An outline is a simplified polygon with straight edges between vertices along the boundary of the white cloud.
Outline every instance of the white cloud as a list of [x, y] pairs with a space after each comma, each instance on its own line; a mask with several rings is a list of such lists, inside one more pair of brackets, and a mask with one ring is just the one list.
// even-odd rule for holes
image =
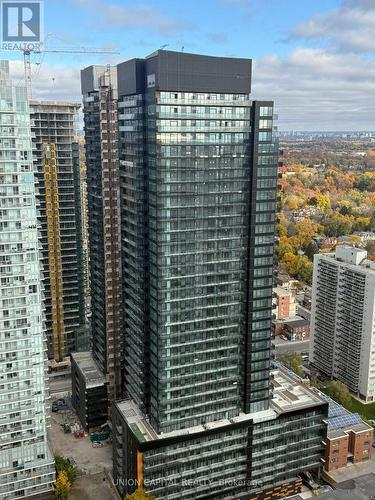
[[357, 55], [334, 53], [321, 49], [298, 49], [293, 51], [285, 58], [281, 58], [275, 55], [267, 56], [258, 59], [254, 62], [253, 79], [253, 98], [275, 100], [279, 116], [279, 128], [286, 130], [290, 129], [301, 130], [374, 130], [375, 102], [375, 61], [363, 59]]
[[[60, 100], [81, 103], [80, 82], [80, 67], [76, 66], [53, 66], [43, 63], [38, 70], [33, 64], [32, 75], [32, 98], [36, 100], [43, 100], [56, 101]], [[11, 61], [10, 66], [10, 71], [13, 81], [24, 84], [24, 67], [22, 61]]]
[[304, 22], [298, 24], [290, 33], [290, 38], [299, 39], [320, 40], [328, 42], [335, 49], [343, 52], [366, 53], [375, 53], [375, 46], [374, 42], [375, 32], [375, 0], [342, 0], [341, 5], [336, 9], [330, 11], [324, 14], [316, 15]]
[[186, 22], [169, 15], [163, 14], [156, 9], [148, 5], [144, 4], [140, 5], [124, 6], [112, 3], [107, 3], [102, 0], [69, 0], [74, 4], [86, 11], [87, 15], [95, 25], [96, 29], [112, 30], [118, 28], [138, 28], [151, 30], [163, 35], [171, 35], [185, 30], [188, 26]]

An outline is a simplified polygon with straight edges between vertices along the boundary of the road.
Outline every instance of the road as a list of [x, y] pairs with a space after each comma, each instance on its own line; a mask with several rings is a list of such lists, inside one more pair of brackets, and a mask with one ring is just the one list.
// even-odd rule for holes
[[71, 376], [66, 377], [68, 378], [62, 378], [50, 377], [48, 382], [49, 388], [51, 395], [66, 392], [71, 392], [71, 388], [72, 384]]
[[283, 340], [278, 337], [276, 337], [273, 341], [275, 348], [276, 357], [278, 355], [276, 354], [296, 353], [294, 354], [309, 353], [309, 346], [310, 340], [292, 342]]

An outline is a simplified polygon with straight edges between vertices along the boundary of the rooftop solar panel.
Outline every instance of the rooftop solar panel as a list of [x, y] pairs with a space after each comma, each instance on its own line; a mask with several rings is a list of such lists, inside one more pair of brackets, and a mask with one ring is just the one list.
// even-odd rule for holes
[[328, 420], [328, 428], [331, 429], [336, 429], [350, 426], [361, 422], [361, 419], [359, 415], [355, 413], [356, 414], [350, 414], [336, 417]]

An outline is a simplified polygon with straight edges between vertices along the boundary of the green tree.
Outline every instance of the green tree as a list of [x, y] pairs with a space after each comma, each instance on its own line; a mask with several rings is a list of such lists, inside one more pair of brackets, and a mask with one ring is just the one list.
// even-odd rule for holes
[[326, 392], [337, 402], [345, 407], [350, 407], [351, 401], [351, 396], [349, 390], [346, 385], [341, 382], [336, 380], [332, 380], [327, 387]]
[[282, 236], [287, 236], [287, 227], [283, 224], [279, 223], [277, 224], [276, 225], [276, 230], [280, 238]]
[[319, 250], [318, 246], [314, 240], [310, 240], [304, 248], [305, 255], [312, 261], [313, 261], [314, 255], [319, 253]]
[[76, 479], [77, 475], [76, 469], [69, 463], [67, 459], [58, 454], [55, 454], [54, 457], [57, 474], [59, 474], [59, 472], [64, 472], [66, 475], [70, 484], [73, 484]]
[[336, 237], [351, 234], [352, 232], [352, 221], [346, 216], [344, 216], [339, 213], [335, 213], [326, 219], [323, 224], [324, 226], [324, 231], [327, 236], [332, 237]]
[[308, 205], [313, 206], [317, 206], [317, 198], [318, 197], [314, 196], [310, 198], [309, 197], [308, 204]]
[[70, 492], [71, 486], [71, 484], [68, 479], [67, 474], [63, 471], [59, 471], [58, 474], [56, 482], [54, 484], [54, 492], [53, 490], [54, 497], [58, 500], [66, 500], [68, 497]]
[[286, 353], [287, 354], [278, 355], [277, 358], [281, 363], [300, 377], [304, 377], [304, 372], [302, 367], [303, 365], [302, 358], [301, 356], [296, 354]]
[[357, 217], [355, 220], [353, 228], [354, 231], [365, 231], [371, 228], [371, 218], [369, 217]]
[[298, 261], [297, 268], [297, 272], [296, 274], [298, 278], [299, 279], [311, 285], [312, 281], [313, 273], [313, 264], [309, 259], [307, 256], [300, 256]]
[[139, 487], [134, 493], [130, 495], [125, 495], [127, 496], [123, 499], [126, 500], [155, 500], [155, 497], [146, 492], [145, 491], [144, 489]]
[[280, 242], [276, 247], [275, 250], [276, 254], [279, 259], [282, 259], [286, 253], [291, 253], [292, 255], [295, 251], [295, 249], [288, 241], [288, 239], [282, 238], [281, 237]]

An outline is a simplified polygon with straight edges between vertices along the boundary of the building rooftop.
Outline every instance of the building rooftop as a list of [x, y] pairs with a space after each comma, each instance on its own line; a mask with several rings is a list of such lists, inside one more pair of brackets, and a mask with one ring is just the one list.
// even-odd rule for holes
[[351, 268], [356, 271], [362, 271], [371, 275], [375, 275], [375, 262], [367, 259], [367, 251], [362, 249], [355, 248], [350, 246], [338, 246], [335, 253], [317, 254], [317, 258], [321, 258], [331, 260], [335, 262], [345, 266]]
[[322, 394], [323, 399], [328, 402], [329, 410], [327, 421], [328, 430], [327, 431], [327, 438], [334, 439], [341, 437], [345, 437], [350, 430], [355, 433], [372, 430], [371, 426], [365, 423], [357, 413], [352, 413], [333, 400], [328, 396]]
[[279, 365], [279, 368], [271, 372], [273, 377], [271, 382], [273, 386], [273, 398], [271, 401], [271, 407], [279, 414], [316, 405], [321, 405], [326, 401], [320, 395], [306, 385], [302, 383], [300, 379], [291, 371]]
[[228, 419], [223, 419], [197, 426], [170, 432], [157, 434], [145, 416], [134, 401], [128, 400], [116, 401], [115, 404], [131, 429], [140, 442], [153, 441], [159, 439], [169, 438], [174, 436], [189, 435], [223, 427], [236, 423], [247, 421], [253, 421], [253, 424], [276, 419], [280, 414], [312, 406], [325, 404], [325, 400], [318, 394], [303, 384], [297, 376], [283, 367], [279, 367], [271, 372], [273, 376], [272, 381], [274, 397], [271, 401], [269, 410], [246, 414], [241, 412], [238, 416]]
[[308, 326], [310, 322], [307, 319], [299, 317], [295, 317], [295, 318], [288, 319], [285, 321], [284, 322], [285, 325], [290, 327], [293, 328], [305, 326]]
[[284, 296], [290, 296], [292, 295], [290, 290], [287, 289], [280, 286], [276, 286], [278, 287], [273, 288], [273, 292], [279, 297]]
[[81, 104], [77, 103], [68, 102], [48, 101], [43, 101], [31, 100], [30, 102], [30, 106], [41, 106], [47, 108], [65, 107], [74, 108], [78, 110], [81, 106]]
[[335, 490], [331, 492], [323, 494], [318, 497], [321, 500], [365, 500], [374, 499], [375, 487], [375, 473], [360, 476], [350, 480], [335, 484]]
[[93, 357], [91, 352], [76, 352], [71, 354], [72, 360], [75, 362], [86, 382], [86, 387], [88, 388], [98, 386], [106, 383], [106, 378], [100, 370]]

